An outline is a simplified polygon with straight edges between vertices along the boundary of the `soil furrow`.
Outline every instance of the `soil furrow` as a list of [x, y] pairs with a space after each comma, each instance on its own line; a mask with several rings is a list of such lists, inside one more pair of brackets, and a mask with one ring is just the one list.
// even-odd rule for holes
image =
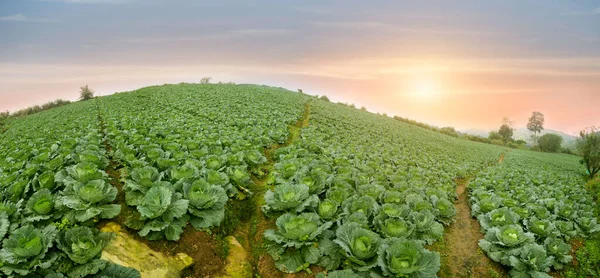
[[251, 172], [251, 176], [253, 183], [249, 190], [253, 193], [251, 198], [247, 200], [248, 204], [246, 207], [251, 214], [249, 218], [242, 220], [233, 233], [233, 235], [244, 248], [251, 256], [250, 262], [253, 268], [254, 273], [260, 275], [260, 277], [279, 277], [283, 275], [277, 270], [271, 257], [267, 254], [263, 239], [263, 234], [266, 230], [275, 228], [275, 219], [269, 219], [261, 212], [261, 206], [264, 205], [264, 194], [273, 185], [268, 183], [272, 178], [276, 161], [274, 154], [278, 149], [291, 145], [300, 138], [302, 128], [309, 126], [311, 106], [310, 100], [304, 104], [304, 111], [302, 117], [294, 124], [288, 127], [290, 134], [287, 140], [282, 144], [275, 144], [263, 150], [264, 155], [267, 159], [267, 163], [261, 166], [261, 170], [266, 174], [260, 177]]
[[[468, 200], [469, 199], [467, 186], [472, 178], [460, 178], [455, 181], [457, 185], [456, 190], [459, 199], [455, 201], [455, 207], [457, 211], [455, 218], [456, 222], [445, 229], [443, 240], [431, 246], [431, 249], [439, 252], [441, 256], [441, 268], [437, 275], [441, 277], [507, 277], [506, 270], [499, 264], [493, 261], [479, 248], [478, 243], [483, 237], [480, 226], [476, 218], [471, 217], [471, 211]], [[498, 163], [503, 163], [504, 153], [499, 158]]]

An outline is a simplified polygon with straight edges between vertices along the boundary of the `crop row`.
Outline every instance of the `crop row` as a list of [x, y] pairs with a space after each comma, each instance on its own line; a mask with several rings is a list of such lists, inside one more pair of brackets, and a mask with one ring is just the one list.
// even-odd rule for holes
[[249, 189], [252, 185], [251, 172], [259, 178], [266, 173], [260, 168], [267, 160], [262, 151], [265, 147], [288, 140], [288, 126], [300, 118], [305, 97], [297, 93], [284, 92], [261, 86], [209, 85], [178, 85], [141, 89], [133, 93], [119, 94], [101, 100], [101, 114], [106, 124], [106, 131], [112, 150], [112, 156], [126, 167], [120, 170], [125, 183], [124, 187], [126, 203], [136, 211], [125, 223], [128, 227], [138, 230], [140, 235], [152, 240], [164, 238], [175, 241], [179, 240], [184, 227], [189, 223], [198, 230], [219, 227], [225, 216], [225, 206], [229, 198], [242, 198], [251, 193]]
[[578, 237], [587, 237], [596, 232], [600, 232], [600, 227], [593, 213], [594, 202], [583, 186], [582, 174], [568, 169], [577, 169], [569, 166], [577, 164], [576, 157], [563, 157], [561, 163], [554, 164], [546, 154], [519, 151], [511, 151], [506, 157], [502, 165], [490, 168], [479, 176], [471, 184], [470, 202], [472, 207], [472, 215], [478, 219], [485, 237], [478, 244], [491, 259], [511, 268], [510, 274], [514, 277], [551, 277], [545, 273], [553, 269], [562, 269], [565, 264], [569, 264], [571, 260], [569, 240]]
[[444, 226], [453, 222], [456, 212], [453, 202], [456, 198], [454, 178], [462, 177], [496, 161], [503, 149], [487, 145], [470, 143], [395, 121], [385, 116], [379, 116], [319, 100], [312, 101], [309, 126], [301, 130], [301, 140], [275, 152], [275, 176], [270, 182], [272, 189], [265, 194], [263, 210], [267, 215], [276, 219], [276, 229], [265, 231], [265, 237], [270, 243], [269, 251], [279, 270], [291, 273], [309, 269], [309, 265], [317, 265], [330, 271], [328, 275], [364, 275], [426, 277], [435, 277], [440, 267], [439, 254], [424, 249], [424, 245], [431, 244], [443, 236]]
[[0, 209], [0, 238], [2, 242], [0, 253], [0, 271], [7, 277], [65, 277], [85, 277], [91, 275], [111, 277], [139, 277], [139, 273], [134, 270], [115, 265], [99, 258], [102, 250], [109, 242], [111, 235], [99, 232], [93, 225], [99, 219], [116, 217], [122, 207], [113, 203], [118, 190], [110, 185], [104, 169], [108, 163], [102, 143], [103, 139], [97, 118], [97, 109], [94, 102], [85, 102], [55, 109], [13, 121], [9, 130], [0, 136], [0, 187], [2, 191]]

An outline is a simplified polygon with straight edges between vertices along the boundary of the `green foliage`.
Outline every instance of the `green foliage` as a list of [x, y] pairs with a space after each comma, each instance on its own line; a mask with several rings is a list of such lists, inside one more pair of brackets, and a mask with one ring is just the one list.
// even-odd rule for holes
[[561, 136], [555, 134], [549, 133], [547, 133], [539, 138], [538, 141], [538, 145], [541, 151], [548, 152], [558, 152], [561, 148], [562, 140], [563, 140]]
[[[249, 189], [255, 186], [250, 173], [260, 176], [261, 169], [267, 161], [262, 149], [277, 143], [286, 143], [289, 135], [288, 125], [297, 121], [302, 114], [304, 103], [311, 97], [304, 95], [262, 86], [218, 84], [209, 84], [210, 79], [205, 78], [203, 84], [182, 84], [140, 89], [134, 93], [117, 95], [98, 99], [100, 111], [105, 117], [108, 141], [114, 150], [114, 157], [122, 163], [130, 174], [124, 176], [126, 204], [139, 211], [141, 202], [152, 188], [160, 186], [172, 189], [174, 195], [190, 202], [185, 215], [175, 221], [182, 224], [170, 228], [174, 234], [184, 227], [188, 222], [197, 229], [210, 229], [220, 226], [225, 220], [225, 205], [233, 198], [244, 198], [254, 193]], [[309, 172], [295, 178], [307, 185], [313, 186], [319, 179], [318, 173]], [[140, 231], [148, 220], [141, 220], [142, 215], [135, 214], [127, 223]], [[146, 237], [154, 239], [164, 237], [154, 230], [147, 233]], [[317, 204], [313, 196], [313, 207]], [[275, 201], [281, 203], [283, 199]]]
[[138, 234], [152, 240], [162, 239], [164, 237], [169, 240], [178, 241], [183, 230], [189, 219], [187, 213], [189, 201], [182, 198], [182, 194], [174, 192], [173, 188], [166, 183], [155, 186], [148, 190], [138, 205], [137, 208], [139, 215], [131, 216], [125, 224], [134, 229], [139, 230]]
[[106, 233], [102, 233], [87, 227], [78, 227], [60, 232], [57, 239], [57, 247], [65, 253], [74, 264], [67, 273], [68, 277], [86, 277], [89, 275], [95, 274], [106, 268], [108, 262], [104, 260], [99, 259], [102, 250], [110, 241], [112, 237], [112, 234]]
[[342, 248], [347, 259], [347, 263], [352, 266], [353, 269], [360, 271], [367, 271], [377, 265], [377, 252], [382, 241], [381, 237], [376, 233], [362, 227], [357, 223], [347, 223], [337, 229], [335, 242]]
[[213, 77], [203, 77], [202, 79], [201, 77], [200, 84], [210, 84], [210, 82], [212, 78]]
[[493, 140], [502, 140], [502, 137], [499, 132], [493, 131], [492, 130], [489, 134], [488, 139]]
[[48, 251], [52, 246], [56, 232], [56, 228], [50, 225], [41, 230], [31, 225], [27, 225], [17, 229], [6, 239], [2, 243], [3, 247], [0, 251], [0, 260], [2, 263], [0, 270], [9, 276], [20, 275], [26, 276], [38, 270], [49, 268], [58, 257], [58, 254]]
[[453, 128], [455, 127], [444, 127], [440, 128], [439, 132], [450, 136], [456, 137], [460, 136], [459, 135], [455, 129]]
[[383, 240], [378, 251], [378, 264], [381, 268], [383, 275], [394, 277], [402, 276], [407, 277], [435, 277], [440, 268], [440, 258], [439, 254], [426, 250], [419, 242], [407, 240], [403, 238], [392, 238]]
[[183, 187], [184, 197], [189, 200], [188, 210], [191, 215], [190, 222], [195, 229], [204, 229], [220, 225], [224, 218], [225, 205], [228, 199], [226, 192], [220, 185], [211, 185], [203, 179], [198, 179], [192, 183], [186, 182]]
[[79, 100], [88, 100], [94, 98], [94, 91], [87, 86], [89, 85], [85, 85], [85, 86], [80, 87], [80, 93]]
[[505, 156], [504, 161], [501, 165], [489, 168], [479, 175], [470, 185], [471, 189], [470, 200], [473, 215], [477, 217], [486, 236], [479, 243], [480, 248], [493, 260], [511, 268], [511, 277], [549, 277], [546, 273], [552, 268], [557, 270], [562, 269], [573, 261], [570, 252], [572, 247], [566, 243], [575, 237], [594, 238], [600, 233], [600, 227], [593, 212], [596, 205], [584, 188], [575, 157], [570, 156], [562, 157], [555, 155], [540, 153], [533, 153], [514, 150]]
[[102, 179], [91, 180], [87, 181], [92, 178], [88, 172], [84, 172], [79, 175], [83, 182], [68, 183], [61, 195], [56, 199], [56, 207], [60, 210], [65, 211], [64, 217], [71, 221], [84, 222], [89, 220], [95, 217], [107, 219], [113, 218], [119, 214], [121, 210], [121, 206], [117, 204], [110, 204], [116, 199], [117, 193], [117, 189]]
[[514, 134], [514, 129], [508, 124], [503, 124], [499, 129], [498, 133], [504, 143], [505, 144], [510, 141], [512, 140], [513, 132]]
[[45, 103], [41, 105], [36, 105], [10, 113], [10, 111], [0, 112], [0, 129], [4, 123], [2, 122], [12, 118], [21, 117], [38, 113], [47, 110], [65, 105], [72, 103], [67, 100], [57, 99], [57, 100]]
[[[276, 252], [270, 252], [278, 268], [286, 272], [296, 272], [307, 268], [311, 264], [322, 266], [331, 271], [341, 267], [383, 275], [382, 269], [376, 264], [378, 245], [382, 240], [404, 238], [414, 246], [433, 243], [443, 237], [444, 226], [453, 223], [456, 212], [453, 201], [456, 197], [454, 179], [459, 176], [465, 176], [490, 163], [500, 155], [503, 149], [488, 145], [477, 145], [477, 149], [470, 149], [471, 143], [406, 124], [396, 118], [392, 119], [367, 113], [357, 113], [343, 105], [335, 105], [324, 102], [312, 102], [311, 107], [310, 124], [301, 130], [301, 139], [275, 152], [274, 187], [264, 195], [266, 204], [262, 207], [269, 217], [287, 218], [293, 215], [316, 212], [319, 221], [331, 221], [332, 225], [313, 241], [319, 243], [317, 251], [305, 245], [293, 247], [283, 240], [268, 240]], [[279, 226], [265, 235], [266, 239], [286, 230]], [[361, 231], [356, 240], [349, 234], [349, 230]], [[464, 162], [460, 166], [452, 162], [447, 155]], [[339, 252], [321, 251], [321, 244], [325, 244], [327, 251], [335, 247]], [[369, 126], [368, 132], [360, 127]], [[361, 248], [369, 244], [372, 248]], [[402, 145], [397, 142], [411, 142]], [[434, 168], [430, 161], [436, 161]]]
[[[247, 85], [180, 84], [151, 87], [85, 102], [10, 121], [10, 128], [0, 135], [0, 188], [2, 195], [0, 210], [0, 234], [5, 241], [23, 226], [31, 225], [39, 231], [54, 223], [61, 228], [47, 252], [58, 257], [46, 270], [50, 273], [84, 273], [117, 277], [137, 274], [127, 269], [98, 260], [90, 242], [105, 244], [92, 226], [98, 218], [116, 216], [115, 190], [104, 171], [109, 165], [106, 156], [111, 156], [120, 163], [126, 203], [134, 212], [125, 224], [147, 238], [177, 240], [188, 223], [198, 229], [209, 230], [224, 224], [225, 231], [256, 210], [233, 199], [251, 197], [259, 187], [255, 182], [266, 176], [268, 190], [258, 202], [267, 216], [275, 219], [276, 227], [264, 234], [267, 247], [278, 269], [287, 273], [310, 271], [311, 265], [324, 267], [330, 277], [359, 275], [433, 277], [439, 268], [439, 255], [422, 247], [443, 237], [444, 226], [454, 222], [455, 178], [469, 176], [495, 163], [506, 148], [454, 139], [454, 128], [438, 128], [406, 119], [362, 112], [305, 95], [268, 87]], [[565, 155], [523, 152], [513, 149], [501, 165], [488, 168], [472, 184], [470, 202], [486, 236], [482, 244], [489, 256], [512, 268], [515, 275], [541, 275], [550, 268], [558, 269], [570, 263], [566, 242], [575, 237], [594, 238], [598, 226], [591, 209], [595, 204], [582, 189], [576, 157]], [[303, 108], [310, 99], [309, 124], [303, 117]], [[499, 136], [497, 144], [510, 144]], [[488, 143], [493, 141], [483, 138], [471, 138]], [[225, 208], [233, 212], [238, 215], [225, 215]], [[109, 154], [104, 149], [104, 142], [109, 143]], [[74, 246], [90, 247], [75, 251]], [[33, 268], [36, 276], [41, 268]]]
[[530, 131], [534, 133], [533, 137], [534, 139], [534, 145], [536, 145], [537, 139], [537, 133], [540, 133], [544, 128], [543, 129], [544, 121], [544, 115], [540, 112], [534, 111], [528, 121], [527, 127]]
[[60, 233], [57, 240], [57, 247], [66, 253], [72, 261], [78, 264], [86, 264], [91, 260], [99, 256], [103, 248], [108, 244], [111, 239], [111, 234], [107, 233], [101, 233], [88, 227], [83, 226], [67, 230]]
[[309, 186], [305, 184], [298, 184], [284, 183], [275, 187], [273, 191], [270, 190], [266, 192], [264, 197], [266, 204], [262, 208], [263, 212], [267, 213], [271, 211], [281, 211], [294, 210], [301, 213], [306, 207], [314, 207], [317, 205], [319, 198], [315, 195], [310, 195], [309, 190]]
[[141, 277], [140, 272], [132, 268], [124, 267], [120, 265], [110, 263], [110, 264], [107, 265], [105, 269], [99, 272], [92, 277], [96, 278], [139, 278]]
[[[0, 277], [85, 277], [101, 271], [110, 264], [95, 257], [86, 262], [80, 258], [91, 256], [84, 251], [88, 241], [84, 239], [68, 243], [70, 236], [78, 230], [86, 229], [94, 235], [98, 234], [98, 230], [93, 226], [98, 218], [112, 218], [120, 212], [120, 205], [114, 204], [117, 191], [110, 183], [104, 169], [108, 166], [108, 162], [98, 119], [98, 108], [95, 102], [80, 102], [25, 117], [10, 119], [10, 129], [0, 135], [0, 191], [0, 238], [3, 242], [0, 252]], [[93, 255], [99, 255], [108, 240], [100, 242], [94, 238]], [[40, 107], [46, 109], [58, 106], [59, 102]], [[140, 275], [136, 270], [130, 270], [132, 273]]]
[[276, 222], [278, 230], [277, 231], [271, 230], [267, 230], [264, 235], [267, 240], [282, 244], [283, 247], [295, 247], [299, 248], [305, 245], [310, 245], [317, 241], [317, 237], [325, 230], [331, 226], [332, 222], [327, 222], [323, 223], [318, 215], [314, 213], [304, 213], [297, 215], [291, 213], [287, 213], [279, 217]]
[[580, 133], [580, 137], [577, 141], [577, 148], [580, 153], [583, 157], [580, 163], [586, 166], [588, 176], [592, 179], [600, 170], [600, 135], [598, 135], [598, 129], [593, 127], [586, 130], [582, 130]]

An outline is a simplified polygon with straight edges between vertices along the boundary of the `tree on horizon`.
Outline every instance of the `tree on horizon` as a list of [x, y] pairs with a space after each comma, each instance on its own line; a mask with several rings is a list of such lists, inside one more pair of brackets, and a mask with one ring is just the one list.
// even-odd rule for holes
[[544, 124], [544, 116], [545, 115], [540, 112], [536, 111], [534, 111], [529, 119], [527, 126], [527, 129], [534, 133], [532, 137], [533, 137], [534, 141], [534, 146], [537, 145], [537, 141], [538, 137], [537, 134], [541, 132], [544, 128], [543, 126]]

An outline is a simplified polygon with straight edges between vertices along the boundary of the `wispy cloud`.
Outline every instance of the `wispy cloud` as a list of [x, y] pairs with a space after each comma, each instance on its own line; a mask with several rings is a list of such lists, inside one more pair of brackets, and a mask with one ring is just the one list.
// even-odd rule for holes
[[596, 8], [591, 10], [583, 11], [573, 11], [569, 12], [561, 13], [561, 15], [566, 16], [581, 16], [596, 15], [600, 15], [600, 6]]
[[37, 0], [35, 1], [44, 2], [55, 2], [59, 3], [76, 4], [125, 4], [133, 2], [135, 2], [135, 0]]
[[168, 37], [158, 37], [136, 38], [127, 38], [122, 41], [126, 43], [159, 43], [182, 42], [190, 42], [203, 41], [217, 39], [234, 39], [247, 38], [268, 37], [285, 35], [293, 31], [289, 29], [263, 29], [255, 28], [257, 29], [248, 28], [246, 29], [237, 29], [211, 33], [209, 34], [203, 34], [196, 36]]
[[592, 42], [596, 42], [600, 41], [600, 38], [598, 37], [583, 37], [579, 38], [581, 41]]
[[311, 24], [322, 27], [345, 28], [351, 28], [353, 29], [358, 28], [375, 28], [392, 27], [392, 25], [387, 23], [376, 21], [316, 21]]
[[4, 16], [0, 16], [0, 22], [33, 22], [46, 23], [59, 22], [58, 20], [52, 19], [43, 18], [31, 17], [25, 15], [21, 13], [16, 14]]
[[505, 35], [509, 33], [495, 31], [483, 30], [466, 30], [447, 28], [434, 28], [415, 26], [408, 26], [378, 21], [315, 21], [310, 23], [318, 27], [335, 28], [360, 29], [377, 29], [378, 31], [387, 30], [391, 32], [410, 33], [424, 34], [441, 35], [475, 36], [486, 36]]

